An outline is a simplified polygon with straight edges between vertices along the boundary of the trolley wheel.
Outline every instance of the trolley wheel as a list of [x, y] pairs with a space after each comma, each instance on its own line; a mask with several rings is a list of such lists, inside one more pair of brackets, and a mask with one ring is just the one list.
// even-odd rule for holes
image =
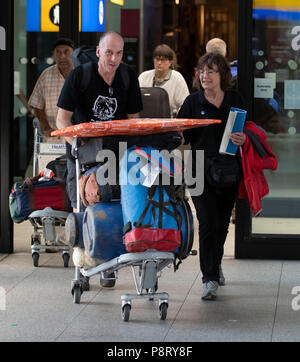
[[39, 235], [32, 235], [31, 238], [31, 245], [39, 245], [41, 244], [40, 237]]
[[80, 302], [82, 291], [80, 286], [74, 286], [74, 288], [72, 290], [73, 298], [73, 302], [76, 304], [80, 304]]
[[123, 321], [127, 321], [126, 322], [129, 320], [131, 308], [130, 304], [126, 304], [122, 306], [122, 317]]
[[167, 314], [168, 304], [164, 302], [160, 304], [159, 309], [160, 318], [161, 320], [165, 320], [167, 316]]
[[158, 283], [157, 281], [154, 288], [146, 288], [146, 292], [149, 294], [154, 293], [158, 290]]
[[69, 261], [70, 257], [69, 253], [63, 253], [62, 255], [64, 266], [65, 267], [67, 268], [69, 264]]
[[33, 265], [36, 267], [38, 267], [39, 263], [39, 253], [35, 252], [33, 254], [32, 252]]
[[89, 281], [90, 278], [86, 276], [83, 276], [81, 273], [80, 275], [80, 280], [82, 284], [82, 290], [85, 291], [89, 291], [90, 288]]

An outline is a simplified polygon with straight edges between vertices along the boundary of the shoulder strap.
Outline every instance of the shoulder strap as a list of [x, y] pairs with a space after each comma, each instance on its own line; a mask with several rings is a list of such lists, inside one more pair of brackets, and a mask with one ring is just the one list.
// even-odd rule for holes
[[84, 92], [87, 88], [89, 84], [91, 79], [93, 66], [93, 62], [88, 62], [83, 64], [82, 65], [82, 77], [80, 87], [81, 92]]
[[258, 134], [250, 130], [247, 129], [243, 131], [248, 135], [254, 147], [257, 151], [260, 157], [262, 158], [267, 156], [268, 154], [264, 147], [265, 146], [263, 146]]
[[[132, 223], [136, 227], [144, 228], [148, 228], [152, 226], [152, 225], [142, 223], [143, 219], [151, 206], [153, 221], [155, 224], [156, 217], [155, 208], [159, 209], [158, 210], [158, 228], [163, 228], [163, 213], [167, 214], [175, 219], [177, 223], [178, 229], [181, 230], [182, 221], [182, 217], [180, 213], [177, 209], [177, 203], [171, 193], [171, 197], [169, 188], [167, 192], [167, 188], [160, 183], [159, 185], [153, 185], [148, 189], [148, 193], [147, 197], [148, 201], [146, 206], [142, 212], [137, 222]], [[152, 200], [158, 187], [159, 193], [159, 201]], [[164, 200], [163, 190], [166, 190], [170, 200], [165, 202]], [[166, 207], [170, 205], [173, 210], [173, 212]]]
[[121, 63], [119, 67], [121, 77], [126, 90], [128, 90], [130, 85], [130, 79], [128, 69], [129, 66], [127, 64]]
[[[93, 66], [93, 62], [88, 62], [83, 64], [82, 65], [82, 77], [80, 87], [81, 92], [84, 92], [87, 88], [90, 82], [92, 74]], [[126, 90], [129, 90], [130, 80], [128, 69], [128, 65], [124, 64], [121, 64], [119, 69], [121, 78]]]
[[82, 50], [82, 47], [79, 47], [75, 49], [72, 54], [72, 60], [74, 67], [78, 67], [76, 66], [80, 65], [80, 63], [78, 59], [79, 56]]

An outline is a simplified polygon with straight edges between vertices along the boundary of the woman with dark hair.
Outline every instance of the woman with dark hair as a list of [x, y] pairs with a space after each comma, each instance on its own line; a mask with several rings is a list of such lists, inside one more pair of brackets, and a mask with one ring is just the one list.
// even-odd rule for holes
[[[185, 143], [191, 145], [194, 171], [196, 166], [195, 150], [204, 150], [204, 164], [206, 169], [209, 159], [218, 155], [223, 134], [231, 107], [246, 109], [241, 97], [236, 91], [229, 89], [231, 77], [230, 66], [222, 55], [215, 53], [208, 53], [199, 59], [197, 67], [197, 73], [200, 81], [201, 89], [187, 97], [178, 114], [178, 118], [220, 119], [223, 123], [183, 131]], [[225, 285], [225, 280], [221, 266], [225, 242], [231, 215], [238, 189], [238, 181], [229, 187], [221, 189], [209, 183], [209, 180], [204, 172], [204, 187], [202, 195], [191, 196], [196, 210], [199, 228], [200, 267], [202, 272], [203, 290], [202, 299], [211, 300], [216, 298], [216, 292], [219, 285]], [[245, 134], [241, 132], [231, 133], [230, 138], [235, 145], [242, 146], [246, 138]]]
[[140, 74], [139, 79], [140, 87], [160, 87], [166, 90], [169, 96], [170, 110], [170, 115], [175, 117], [177, 113], [186, 97], [190, 94], [184, 78], [178, 71], [174, 70], [175, 54], [173, 50], [166, 44], [160, 44], [154, 50], [153, 55], [154, 69], [143, 72]]

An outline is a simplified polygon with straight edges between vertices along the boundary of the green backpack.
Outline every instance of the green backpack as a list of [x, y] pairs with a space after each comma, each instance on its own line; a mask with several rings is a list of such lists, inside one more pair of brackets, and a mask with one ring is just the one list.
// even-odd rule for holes
[[12, 220], [16, 223], [20, 223], [27, 219], [26, 218], [22, 215], [21, 217], [20, 214], [17, 202], [16, 194], [16, 190], [17, 190], [21, 189], [23, 182], [16, 182], [14, 185], [12, 190], [10, 194], [9, 195], [9, 209]]

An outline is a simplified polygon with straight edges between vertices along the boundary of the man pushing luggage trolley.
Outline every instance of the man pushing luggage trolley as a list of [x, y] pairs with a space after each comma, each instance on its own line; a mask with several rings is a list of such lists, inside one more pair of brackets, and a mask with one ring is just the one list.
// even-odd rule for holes
[[[88, 163], [88, 168], [98, 162], [97, 153], [102, 150], [118, 151], [120, 141], [127, 141], [127, 146], [119, 159], [117, 155], [117, 161], [126, 159], [131, 146], [133, 153], [137, 147], [153, 146], [160, 149], [174, 149], [182, 142], [177, 132], [160, 133], [152, 135], [146, 129], [130, 134], [129, 129], [133, 131], [138, 129], [138, 124], [142, 124], [144, 120], [135, 120], [142, 107], [140, 91], [137, 79], [133, 71], [127, 66], [121, 63], [124, 43], [122, 38], [118, 33], [108, 32], [101, 38], [96, 50], [99, 62], [75, 68], [66, 81], [58, 102], [59, 110], [57, 120], [58, 130], [51, 134], [65, 137], [68, 149], [68, 188], [72, 202], [72, 206], [79, 212], [70, 214], [69, 221], [71, 226], [76, 224], [77, 228], [67, 227], [65, 229], [76, 231], [67, 235], [73, 246], [78, 245], [85, 248], [85, 254], [90, 258], [98, 261], [95, 266], [85, 268], [82, 264], [75, 267], [75, 278], [72, 283], [72, 291], [74, 303], [79, 303], [84, 288], [89, 289], [83, 282], [80, 274], [87, 278], [100, 273], [103, 280], [116, 280], [115, 272], [126, 266], [130, 266], [133, 272], [137, 295], [127, 294], [122, 297], [122, 319], [128, 321], [132, 299], [149, 298], [147, 299], [159, 298], [160, 319], [166, 319], [168, 300], [168, 293], [156, 293], [158, 275], [160, 271], [175, 260], [174, 248], [170, 251], [158, 251], [152, 248], [137, 252], [129, 252], [125, 248], [123, 242], [123, 229], [124, 217], [122, 208], [119, 200], [111, 200], [105, 196], [106, 202], [98, 202], [87, 207], [84, 212], [80, 212], [78, 179], [80, 171], [80, 165]], [[186, 229], [184, 233], [189, 251], [192, 245], [193, 227], [191, 213], [186, 203], [182, 203], [181, 218]], [[82, 93], [81, 78], [87, 67], [91, 68], [90, 83]], [[114, 126], [119, 123], [128, 125], [128, 130], [122, 133]], [[97, 128], [105, 128], [109, 126], [116, 131], [98, 133]], [[115, 256], [107, 252], [107, 245], [119, 250]], [[134, 271], [134, 267], [138, 267], [141, 280], [139, 286]], [[114, 220], [106, 224], [99, 219], [98, 215], [106, 215], [105, 219]], [[97, 182], [103, 166], [99, 165], [95, 172]], [[74, 137], [73, 158], [70, 150]], [[92, 137], [104, 135], [105, 137], [88, 140]], [[128, 171], [123, 167], [124, 173]], [[102, 233], [97, 233], [100, 228]], [[147, 290], [145, 295], [142, 290]], [[153, 204], [158, 203], [155, 199]], [[78, 176], [76, 179], [76, 168]]]

